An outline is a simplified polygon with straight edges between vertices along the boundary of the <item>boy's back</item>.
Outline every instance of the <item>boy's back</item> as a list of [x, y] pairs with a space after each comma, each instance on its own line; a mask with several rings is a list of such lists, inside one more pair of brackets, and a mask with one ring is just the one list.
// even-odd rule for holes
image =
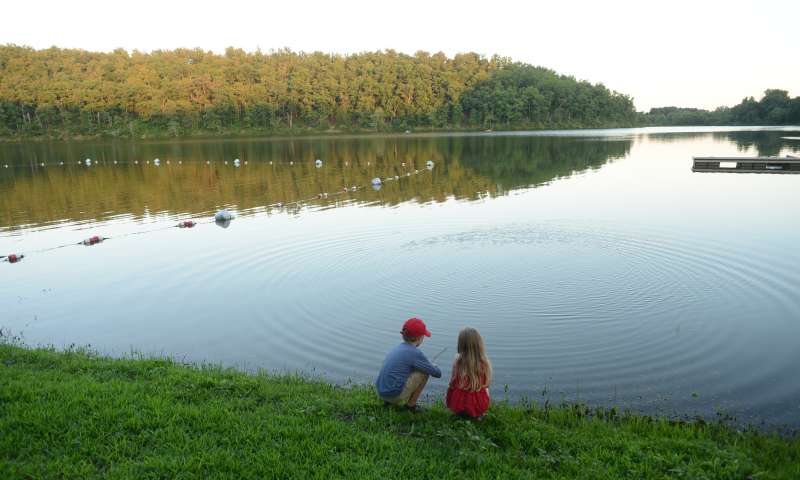
[[411, 373], [416, 370], [436, 378], [441, 377], [441, 370], [429, 361], [422, 351], [414, 345], [407, 342], [403, 342], [390, 350], [385, 359], [376, 381], [376, 387], [379, 395], [384, 398], [388, 398], [396, 396], [402, 392], [406, 382]]

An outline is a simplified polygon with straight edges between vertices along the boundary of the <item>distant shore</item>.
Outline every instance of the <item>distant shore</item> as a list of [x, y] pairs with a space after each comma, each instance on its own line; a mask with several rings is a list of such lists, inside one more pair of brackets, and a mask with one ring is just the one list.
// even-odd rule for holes
[[750, 430], [738, 431], [720, 424], [684, 423], [576, 405], [493, 405], [488, 416], [479, 422], [455, 419], [438, 402], [428, 413], [417, 415], [382, 406], [369, 386], [345, 388], [298, 376], [256, 375], [210, 366], [184, 365], [170, 359], [112, 359], [84, 350], [57, 351], [0, 342], [0, 478], [83, 478], [202, 477], [225, 476], [236, 478], [465, 478], [719, 478], [800, 479], [800, 440]]
[[387, 129], [383, 130], [363, 129], [326, 129], [304, 128], [269, 130], [247, 129], [234, 129], [222, 131], [208, 131], [200, 130], [181, 135], [172, 135], [167, 131], [152, 131], [136, 136], [101, 133], [93, 135], [78, 134], [72, 135], [42, 135], [0, 136], [0, 142], [7, 143], [28, 142], [115, 140], [132, 141], [170, 140], [179, 141], [198, 139], [223, 139], [254, 138], [258, 137], [274, 139], [295, 138], [332, 137], [336, 138], [354, 136], [362, 137], [375, 136], [398, 136], [428, 134], [504, 132], [527, 131], [628, 128], [638, 128], [646, 125], [616, 124], [615, 125], [597, 126], [564, 125], [554, 126], [530, 125], [511, 126], [494, 129], [459, 127], [440, 128], [426, 127], [410, 129]]
[[800, 122], [800, 97], [790, 97], [788, 90], [769, 88], [758, 101], [752, 96], [731, 107], [721, 106], [711, 111], [705, 109], [665, 106], [639, 112], [631, 96], [545, 68], [498, 56], [487, 57], [474, 52], [448, 55], [421, 51], [409, 55], [390, 50], [343, 55], [282, 50], [266, 53], [230, 48], [223, 55], [196, 49], [159, 50], [151, 52], [92, 52], [54, 47], [45, 50], [9, 44], [0, 46], [0, 135], [5, 139], [174, 138], [224, 136], [261, 136], [381, 132], [601, 128], [640, 126], [692, 126], [760, 124], [780, 125]]
[[187, 135], [171, 136], [167, 132], [153, 133], [136, 137], [126, 136], [115, 136], [106, 134], [63, 136], [0, 136], [0, 144], [9, 144], [27, 142], [41, 142], [124, 141], [133, 142], [142, 141], [175, 142], [199, 140], [218, 140], [261, 139], [278, 140], [298, 138], [306, 139], [323, 138], [344, 138], [395, 137], [420, 137], [452, 134], [468, 135], [488, 133], [539, 132], [555, 131], [625, 129], [629, 128], [726, 129], [733, 131], [753, 129], [793, 129], [800, 130], [800, 125], [654, 125], [620, 124], [618, 125], [592, 126], [551, 126], [529, 125], [514, 127], [504, 127], [496, 129], [458, 128], [416, 128], [412, 130], [384, 130], [378, 131], [366, 129], [315, 129], [311, 128], [276, 130], [264, 130], [242, 129], [221, 132], [209, 131], [197, 131]]

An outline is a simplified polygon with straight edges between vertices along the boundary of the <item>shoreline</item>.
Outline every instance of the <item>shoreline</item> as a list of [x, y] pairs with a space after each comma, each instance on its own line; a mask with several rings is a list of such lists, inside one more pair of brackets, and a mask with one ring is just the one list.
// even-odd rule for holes
[[506, 127], [499, 129], [465, 128], [419, 128], [411, 131], [395, 130], [376, 131], [370, 130], [319, 130], [315, 129], [284, 131], [241, 130], [218, 133], [207, 131], [199, 131], [187, 135], [173, 136], [168, 135], [118, 136], [104, 134], [67, 136], [20, 136], [14, 137], [0, 136], [0, 145], [9, 145], [27, 143], [113, 142], [142, 143], [172, 143], [204, 141], [235, 141], [250, 140], [257, 141], [349, 139], [390, 138], [423, 138], [457, 136], [514, 136], [526, 132], [534, 132], [540, 135], [551, 132], [589, 132], [598, 130], [663, 129], [670, 129], [692, 131], [696, 130], [712, 132], [759, 131], [763, 130], [790, 131], [800, 130], [800, 125], [782, 125], [620, 125], [598, 126], [530, 126]]
[[60, 135], [0, 136], [0, 143], [43, 142], [54, 142], [111, 141], [115, 140], [135, 142], [164, 141], [221, 140], [231, 140], [253, 138], [269, 139], [320, 138], [336, 138], [384, 136], [400, 137], [456, 133], [470, 134], [525, 131], [580, 130], [623, 128], [639, 128], [645, 126], [639, 125], [621, 124], [608, 126], [590, 126], [558, 125], [548, 126], [534, 125], [506, 126], [499, 129], [488, 129], [476, 127], [449, 127], [445, 128], [425, 127], [417, 127], [413, 129], [389, 129], [383, 130], [361, 129], [326, 129], [304, 128], [271, 130], [249, 129], [237, 129], [220, 132], [199, 130], [180, 135], [171, 135], [166, 131], [152, 132], [142, 135], [113, 135], [106, 132], [90, 135]]
[[410, 474], [424, 478], [458, 478], [466, 474], [474, 477], [611, 478], [796, 478], [800, 476], [800, 436], [783, 437], [749, 428], [738, 430], [721, 423], [683, 422], [579, 405], [493, 404], [486, 418], [479, 422], [456, 419], [437, 401], [428, 413], [417, 415], [382, 406], [369, 385], [337, 386], [299, 375], [253, 374], [220, 366], [187, 364], [164, 358], [109, 358], [84, 349], [58, 350], [20, 345], [0, 340], [0, 430], [7, 436], [0, 444], [0, 473], [4, 478], [125, 477], [158, 476], [323, 477], [393, 478]]

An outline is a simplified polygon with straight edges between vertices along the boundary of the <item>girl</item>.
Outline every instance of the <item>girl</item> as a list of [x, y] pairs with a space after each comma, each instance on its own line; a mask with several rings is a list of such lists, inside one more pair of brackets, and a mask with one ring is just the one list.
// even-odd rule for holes
[[492, 369], [491, 364], [485, 352], [484, 343], [481, 336], [474, 328], [466, 327], [459, 332], [457, 350], [458, 354], [454, 360], [450, 382], [446, 397], [446, 406], [455, 413], [461, 415], [466, 415], [474, 418], [482, 416], [488, 409], [490, 401], [488, 390], [492, 377]]

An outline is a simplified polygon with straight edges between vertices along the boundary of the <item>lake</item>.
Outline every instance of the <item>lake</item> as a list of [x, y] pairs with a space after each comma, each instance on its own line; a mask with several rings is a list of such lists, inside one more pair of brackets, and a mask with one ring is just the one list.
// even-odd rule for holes
[[[585, 402], [665, 415], [714, 417], [723, 412], [745, 423], [800, 428], [800, 214], [800, 175], [692, 173], [692, 156], [798, 154], [800, 128], [752, 128], [671, 128], [310, 138], [0, 144], [0, 254], [24, 253], [19, 263], [0, 263], [1, 327], [31, 344], [84, 345], [115, 356], [133, 352], [254, 369], [306, 372], [336, 383], [372, 383], [385, 353], [399, 341], [399, 328], [408, 316], [423, 317], [433, 334], [421, 347], [430, 357], [447, 347], [438, 361], [448, 376], [460, 327], [470, 325], [481, 331], [495, 370], [493, 398]], [[236, 215], [228, 225], [214, 224], [213, 213], [225, 207]], [[430, 382], [429, 398], [439, 398], [447, 379]], [[94, 235], [109, 239], [89, 247], [77, 243]], [[189, 218], [199, 223], [194, 228], [175, 228]]]

